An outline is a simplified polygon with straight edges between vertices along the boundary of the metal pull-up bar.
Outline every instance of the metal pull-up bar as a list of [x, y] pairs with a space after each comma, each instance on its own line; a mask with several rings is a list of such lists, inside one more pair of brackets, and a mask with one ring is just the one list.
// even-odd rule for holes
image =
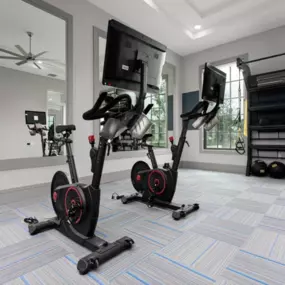
[[252, 60], [245, 62], [241, 60], [238, 62], [238, 66], [241, 66], [243, 64], [247, 64], [256, 62], [265, 60], [274, 58], [278, 57], [285, 56], [285, 53], [280, 53], [282, 54], [278, 54], [270, 56], [257, 59]]

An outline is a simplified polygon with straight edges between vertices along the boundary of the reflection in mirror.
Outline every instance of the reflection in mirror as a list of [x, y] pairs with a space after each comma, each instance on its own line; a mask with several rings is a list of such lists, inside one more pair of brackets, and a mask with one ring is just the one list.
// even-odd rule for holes
[[1, 139], [0, 160], [9, 159], [62, 155], [64, 150], [60, 138], [55, 132], [55, 125], [66, 124], [66, 42], [66, 22], [54, 16], [20, 0], [2, 0], [0, 14], [0, 35], [1, 39], [0, 48], [0, 109]]
[[[163, 69], [160, 92], [157, 94], [148, 94], [145, 101], [146, 115], [152, 123], [142, 141], [138, 141], [132, 137], [129, 130], [126, 131], [112, 142], [112, 152], [122, 151], [137, 150], [142, 149], [141, 143], [148, 143], [158, 147], [164, 148], [168, 147], [168, 138], [173, 135], [173, 97], [175, 93], [175, 66], [166, 62]], [[121, 90], [106, 86], [102, 84], [106, 43], [106, 39], [102, 37], [99, 37], [99, 80], [101, 84], [101, 91], [105, 91], [111, 94], [115, 97], [121, 94], [129, 94], [132, 100], [133, 106], [136, 102], [137, 95], [133, 92], [125, 90]], [[101, 130], [104, 123], [104, 118], [101, 121]]]

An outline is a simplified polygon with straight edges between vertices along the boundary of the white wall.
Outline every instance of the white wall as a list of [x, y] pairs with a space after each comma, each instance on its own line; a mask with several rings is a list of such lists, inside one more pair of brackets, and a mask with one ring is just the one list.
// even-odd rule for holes
[[166, 62], [167, 62], [175, 66], [175, 79], [174, 84], [173, 105], [173, 129], [174, 127], [173, 135], [178, 138], [181, 130], [182, 122], [180, 116], [182, 112], [182, 102], [181, 98], [182, 90], [183, 64], [182, 66], [183, 60], [183, 58], [175, 53], [169, 50], [167, 51]]
[[[73, 80], [73, 104], [72, 108], [73, 116], [73, 123], [78, 127], [74, 135], [74, 150], [79, 176], [85, 176], [90, 175], [89, 146], [87, 138], [93, 131], [93, 123], [82, 120], [82, 114], [93, 106], [94, 102], [93, 95], [93, 26], [105, 31], [107, 31], [108, 20], [112, 17], [95, 6], [84, 0], [80, 1], [76, 0], [46, 0], [46, 2], [73, 15], [73, 67], [74, 71]], [[8, 182], [1, 187], [10, 188], [9, 181], [13, 181], [13, 187], [30, 184], [45, 182], [49, 182], [53, 174], [60, 167], [50, 167], [42, 169], [34, 169], [20, 170], [0, 173], [0, 180]], [[131, 168], [133, 161], [128, 158], [124, 163], [110, 160], [105, 163], [104, 172], [118, 171], [118, 165], [126, 170]], [[176, 66], [177, 83], [179, 82], [181, 74], [181, 57], [170, 51], [167, 54], [167, 62]], [[175, 105], [177, 110], [181, 109], [179, 98], [180, 90], [180, 84], [176, 84]], [[26, 179], [16, 181], [16, 177], [27, 177], [36, 175], [38, 180]], [[174, 126], [179, 126], [180, 120], [174, 117]], [[165, 157], [158, 157], [159, 163], [165, 161]], [[101, 90], [99, 85], [96, 90]], [[145, 155], [141, 158], [145, 159]], [[135, 161], [141, 159], [137, 158]]]
[[[38, 157], [42, 156], [41, 140], [39, 135], [34, 136], [30, 136], [29, 131], [25, 123], [25, 110], [39, 111], [43, 111], [47, 112], [47, 90], [56, 90], [60, 92], [65, 93], [66, 86], [64, 81], [36, 75], [11, 69], [0, 67], [0, 120], [1, 138], [0, 159], [9, 159], [31, 157]], [[31, 142], [30, 146], [26, 145]]]
[[[182, 93], [199, 90], [199, 67], [206, 62], [213, 62], [239, 56], [239, 55], [248, 54], [249, 59], [254, 59], [284, 52], [284, 43], [285, 27], [281, 27], [273, 30], [249, 37], [244, 39], [220, 46], [198, 53], [190, 55], [184, 58], [182, 70]], [[187, 137], [191, 147], [184, 149], [182, 160], [185, 161], [204, 162], [235, 165], [246, 165], [246, 156], [240, 156], [233, 151], [227, 155], [207, 153], [200, 153], [200, 144], [201, 144], [199, 131], [188, 131]], [[281, 69], [285, 69], [285, 57], [284, 57], [253, 64], [251, 66], [252, 74], [266, 72]]]

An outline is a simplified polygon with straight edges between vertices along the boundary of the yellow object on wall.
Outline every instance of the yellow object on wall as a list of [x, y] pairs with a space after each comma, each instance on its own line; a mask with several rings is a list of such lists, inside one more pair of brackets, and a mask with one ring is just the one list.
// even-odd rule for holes
[[248, 102], [246, 99], [244, 102], [244, 136], [247, 137], [248, 131], [248, 122], [247, 124], [248, 120], [248, 105], [247, 107]]

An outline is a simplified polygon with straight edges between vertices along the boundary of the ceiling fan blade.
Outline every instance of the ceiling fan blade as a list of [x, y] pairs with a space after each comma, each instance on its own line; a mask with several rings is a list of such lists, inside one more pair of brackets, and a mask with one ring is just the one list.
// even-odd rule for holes
[[28, 55], [28, 53], [19, 45], [15, 45], [15, 46], [26, 58]]
[[22, 61], [21, 61], [15, 64], [19, 66], [24, 64], [28, 62], [26, 59]]
[[47, 51], [43, 51], [45, 52], [42, 52], [34, 56], [34, 58], [36, 58], [46, 53], [47, 53]]
[[9, 59], [20, 60], [23, 58], [18, 57], [14, 57], [4, 56], [0, 56], [0, 59]]
[[24, 56], [10, 51], [0, 48], [0, 52], [8, 53], [8, 54], [22, 58], [24, 58]]
[[34, 62], [33, 64], [39, 69], [42, 69], [38, 64]]

